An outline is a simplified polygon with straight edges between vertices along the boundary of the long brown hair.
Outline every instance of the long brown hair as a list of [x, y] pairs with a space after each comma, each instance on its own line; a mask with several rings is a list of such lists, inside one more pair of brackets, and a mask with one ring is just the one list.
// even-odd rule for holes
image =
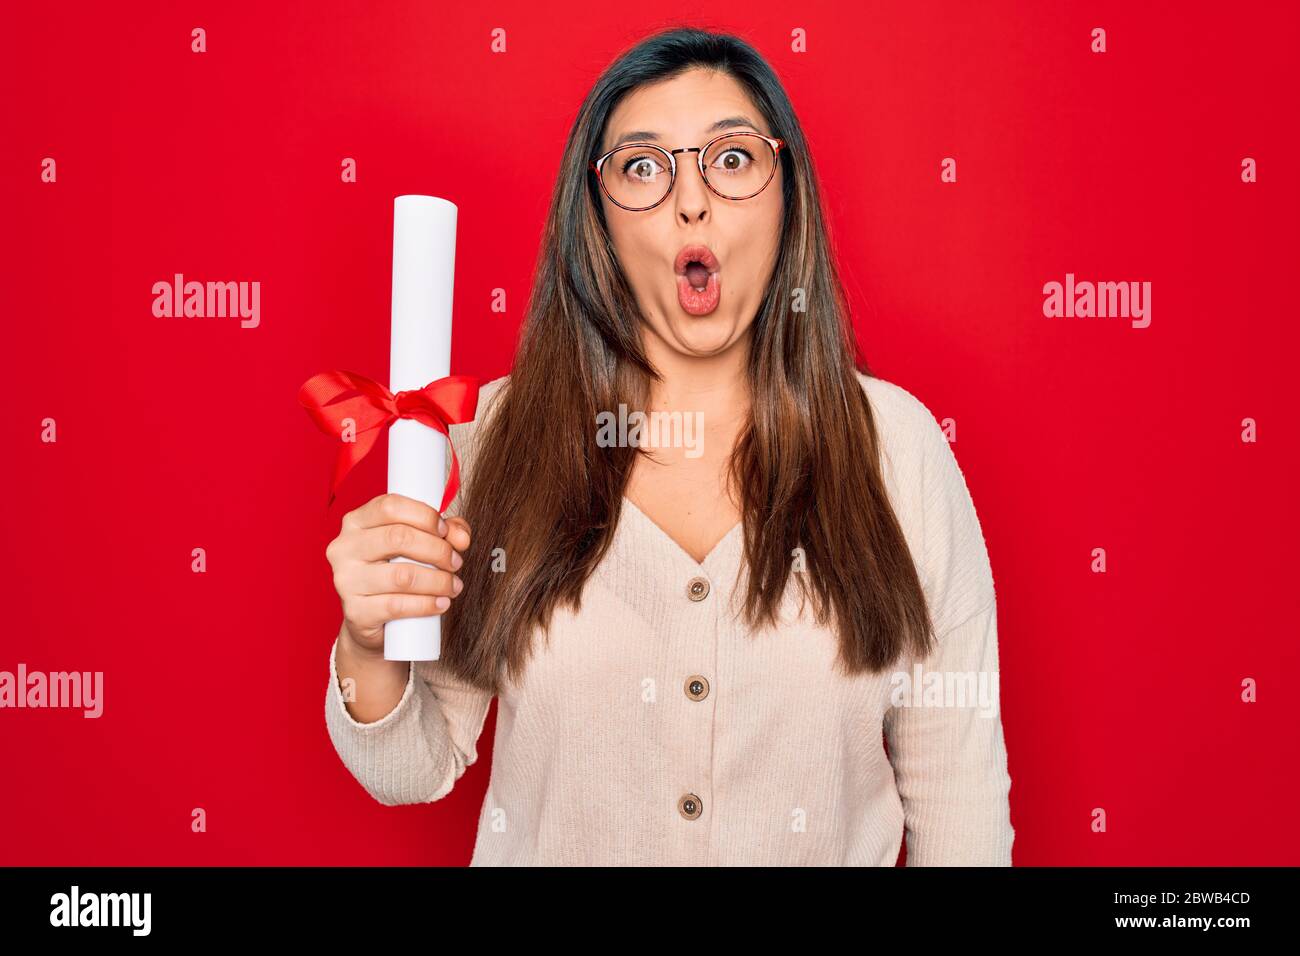
[[[649, 37], [612, 62], [587, 96], [569, 133], [550, 207], [521, 339], [509, 378], [475, 428], [475, 457], [460, 504], [474, 538], [460, 571], [465, 586], [446, 613], [442, 663], [463, 679], [498, 694], [503, 666], [512, 679], [523, 673], [535, 627], [545, 629], [559, 601], [579, 611], [584, 585], [612, 542], [634, 457], [646, 449], [597, 445], [597, 414], [603, 410], [644, 408], [654, 370], [642, 350], [639, 307], [614, 255], [590, 161], [597, 157], [608, 118], [624, 95], [643, 84], [665, 80], [695, 66], [727, 72], [746, 90], [772, 130], [789, 144], [780, 161], [784, 208], [780, 245], [771, 281], [754, 319], [747, 370], [752, 409], [730, 459], [728, 476], [743, 497], [744, 561], [749, 573], [742, 612], [751, 626], [776, 623], [796, 548], [802, 548], [807, 573], [797, 573], [801, 603], [811, 598], [818, 623], [837, 622], [840, 668], [847, 673], [880, 672], [909, 650], [924, 656], [933, 646], [933, 630], [922, 586], [885, 488], [872, 410], [856, 371], [870, 374], [856, 344], [823, 213], [815, 174], [798, 119], [775, 73], [756, 50], [736, 37], [681, 27]], [[493, 551], [501, 547], [506, 555], [506, 573], [493, 573]]]

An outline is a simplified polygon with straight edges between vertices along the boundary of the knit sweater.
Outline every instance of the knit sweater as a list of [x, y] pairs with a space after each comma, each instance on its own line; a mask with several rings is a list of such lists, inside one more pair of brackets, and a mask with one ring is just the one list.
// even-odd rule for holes
[[[834, 667], [839, 637], [800, 609], [793, 579], [784, 597], [779, 627], [748, 628], [737, 610], [746, 585], [740, 523], [699, 563], [628, 499], [622, 500], [612, 546], [586, 585], [580, 612], [559, 608], [518, 682], [508, 682], [499, 696], [492, 765], [470, 865], [895, 865], [906, 833], [908, 865], [1011, 865], [1010, 776], [997, 698], [998, 655], [995, 594], [985, 542], [964, 477], [937, 420], [919, 400], [900, 386], [858, 373], [875, 414], [887, 489], [929, 602], [939, 646], [926, 660], [904, 659], [884, 673], [843, 676]], [[478, 757], [477, 746], [493, 696], [455, 678], [438, 661], [411, 663], [405, 692], [393, 710], [373, 723], [357, 722], [346, 709], [335, 665], [331, 650], [325, 708], [327, 731], [344, 765], [375, 800], [385, 805], [431, 803], [447, 795]], [[484, 385], [475, 421], [450, 427], [466, 485], [473, 480], [475, 431], [506, 378]]]

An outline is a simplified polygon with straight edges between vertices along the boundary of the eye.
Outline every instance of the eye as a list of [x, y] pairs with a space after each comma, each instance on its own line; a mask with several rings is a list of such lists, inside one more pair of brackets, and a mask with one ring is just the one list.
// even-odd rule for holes
[[715, 168], [720, 168], [723, 172], [734, 173], [743, 171], [754, 162], [754, 157], [748, 150], [741, 146], [731, 146], [724, 150], [718, 157], [714, 164]]
[[622, 175], [635, 182], [645, 182], [662, 172], [667, 172], [651, 153], [642, 153], [628, 158], [621, 163], [620, 170]]

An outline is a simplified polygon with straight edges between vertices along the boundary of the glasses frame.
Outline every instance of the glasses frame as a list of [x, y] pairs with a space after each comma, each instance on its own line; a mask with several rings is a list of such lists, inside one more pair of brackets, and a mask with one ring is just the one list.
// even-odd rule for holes
[[[628, 211], [648, 211], [663, 203], [672, 193], [677, 175], [676, 154], [695, 153], [697, 167], [706, 186], [719, 197], [731, 201], [742, 201], [758, 195], [769, 185], [780, 165], [780, 149], [786, 145], [786, 140], [746, 130], [726, 132], [710, 140], [702, 146], [669, 150], [656, 144], [645, 142], [622, 143], [588, 164], [588, 168], [595, 173], [602, 192], [616, 205]], [[767, 179], [755, 192], [743, 197], [725, 196], [710, 183], [703, 164], [703, 153], [720, 140], [743, 135], [756, 137], [765, 141], [773, 151], [774, 163]], [[663, 197], [654, 204], [644, 207], [628, 207], [614, 199], [604, 182], [602, 169], [607, 159], [616, 152], [634, 146], [653, 149], [668, 157], [670, 172], [669, 186]]]

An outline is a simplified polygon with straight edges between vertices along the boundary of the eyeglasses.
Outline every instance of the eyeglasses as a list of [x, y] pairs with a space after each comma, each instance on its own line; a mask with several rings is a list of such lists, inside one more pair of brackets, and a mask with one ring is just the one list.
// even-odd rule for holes
[[595, 172], [604, 194], [617, 205], [630, 211], [646, 211], [662, 203], [672, 191], [677, 171], [675, 155], [682, 153], [696, 153], [700, 173], [710, 190], [725, 200], [743, 200], [758, 195], [770, 182], [778, 166], [778, 153], [785, 144], [784, 140], [750, 132], [733, 132], [719, 136], [700, 147], [670, 150], [648, 143], [632, 143], [619, 146], [589, 163], [589, 169]]

